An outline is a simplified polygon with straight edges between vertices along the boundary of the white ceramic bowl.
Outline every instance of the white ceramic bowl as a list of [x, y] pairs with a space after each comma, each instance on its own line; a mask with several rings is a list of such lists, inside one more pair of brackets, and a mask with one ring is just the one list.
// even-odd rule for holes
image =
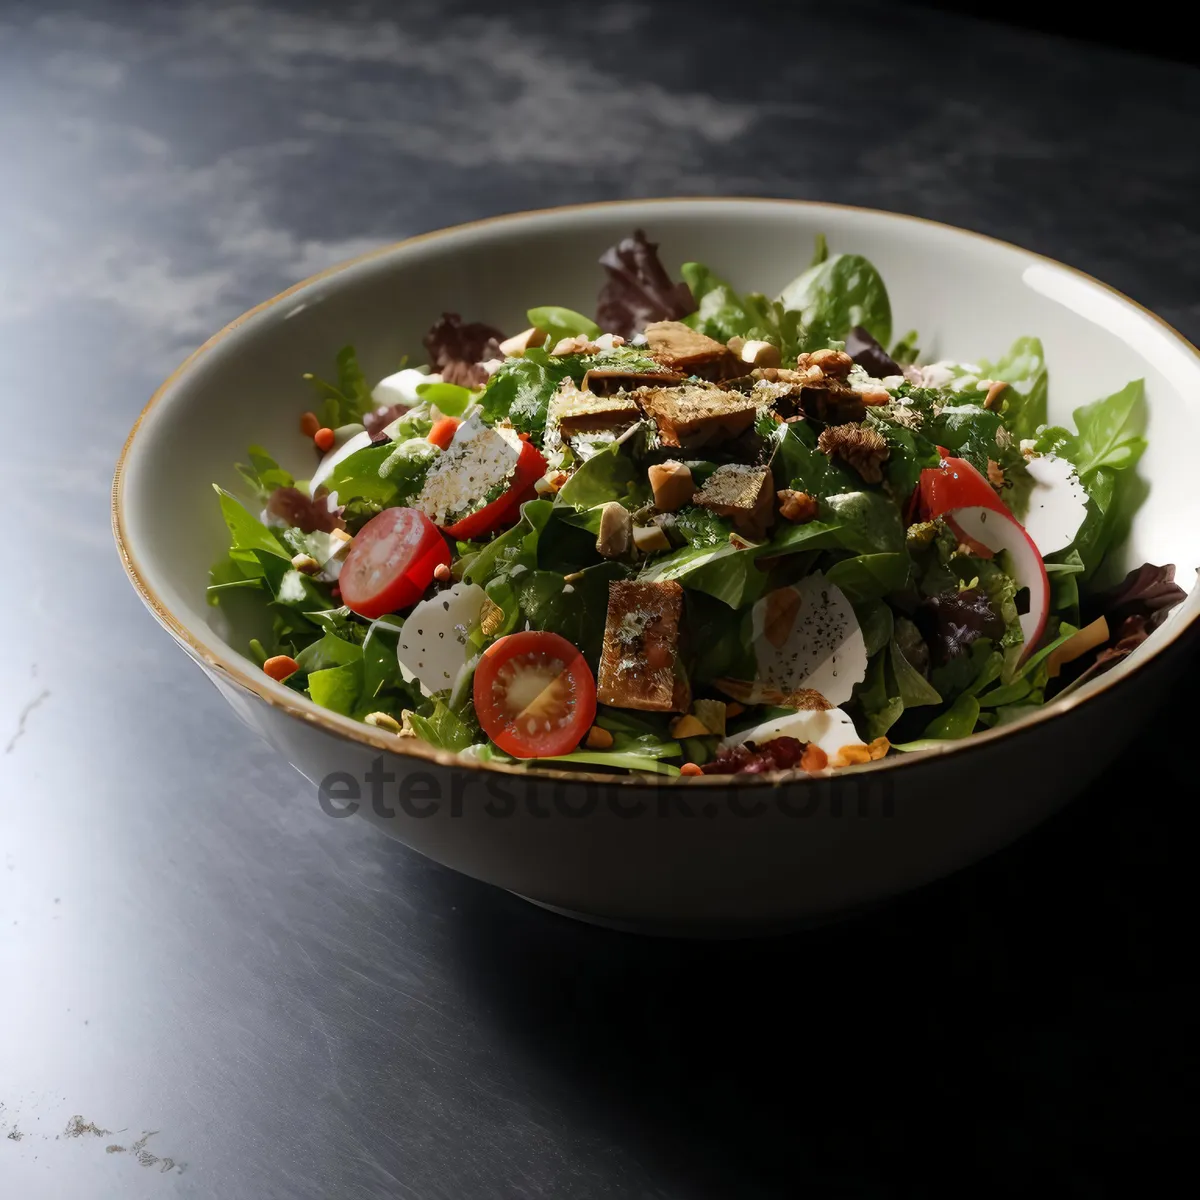
[[1138, 470], [1151, 486], [1123, 554], [1125, 564], [1176, 562], [1181, 585], [1191, 589], [1200, 555], [1193, 456], [1200, 424], [1200, 354], [1162, 321], [1110, 288], [1072, 269], [978, 234], [882, 212], [797, 202], [687, 199], [602, 204], [502, 217], [415, 238], [327, 271], [262, 304], [214, 336], [158, 390], [128, 438], [114, 484], [114, 527], [126, 569], [149, 609], [213, 680], [241, 717], [315, 784], [326, 780], [329, 811], [356, 809], [379, 827], [442, 863], [550, 906], [607, 923], [643, 929], [730, 933], [805, 920], [882, 898], [952, 871], [1001, 846], [1048, 815], [1099, 773], [1137, 730], [1138, 718], [1171, 668], [1187, 660], [1179, 644], [1200, 609], [1196, 590], [1134, 656], [1086, 688], [1020, 722], [935, 751], [895, 757], [825, 779], [648, 781], [463, 763], [411, 739], [400, 740], [319, 708], [268, 678], [226, 642], [218, 611], [205, 604], [206, 574], [226, 543], [211, 483], [238, 487], [233, 465], [251, 442], [264, 444], [302, 475], [313, 459], [296, 421], [308, 398], [300, 373], [325, 366], [342, 343], [355, 342], [368, 377], [381, 377], [405, 353], [420, 353], [422, 333], [444, 309], [515, 331], [529, 305], [555, 302], [590, 312], [600, 283], [599, 253], [636, 227], [646, 228], [672, 272], [686, 259], [701, 259], [745, 289], [777, 291], [808, 262], [815, 234], [873, 259], [888, 284], [898, 329], [916, 327], [925, 350], [966, 360], [997, 354], [1021, 333], [1042, 337], [1050, 370], [1051, 419], [1067, 421], [1073, 408], [1144, 376], [1150, 412], [1149, 448]]

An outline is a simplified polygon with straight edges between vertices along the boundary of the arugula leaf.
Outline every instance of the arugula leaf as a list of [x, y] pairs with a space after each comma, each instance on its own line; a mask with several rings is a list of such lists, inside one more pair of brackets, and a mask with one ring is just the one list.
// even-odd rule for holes
[[277, 488], [294, 486], [295, 481], [291, 473], [283, 468], [260, 446], [253, 445], [248, 448], [248, 455], [251, 461], [250, 465], [236, 464], [236, 469], [259, 499], [265, 502]]
[[291, 555], [274, 533], [228, 492], [214, 484], [222, 514], [231, 537], [230, 559], [238, 565], [246, 577], [262, 576], [263, 572], [255, 553], [259, 551], [286, 560], [290, 566]]
[[855, 326], [863, 326], [883, 345], [891, 340], [892, 322], [890, 303], [885, 285], [878, 271], [866, 258], [855, 254], [835, 254], [815, 263], [782, 290], [780, 300], [786, 309], [797, 312], [804, 331], [803, 348], [809, 350], [823, 347], [834, 341], [843, 341]]
[[313, 385], [321, 402], [320, 415], [324, 425], [334, 428], [343, 425], [361, 422], [364, 416], [373, 410], [376, 406], [352, 345], [346, 345], [336, 354], [337, 383], [333, 384], [308, 372], [303, 377]]
[[1034, 437], [1039, 427], [1047, 422], [1048, 373], [1042, 343], [1037, 337], [1021, 337], [1016, 340], [1005, 355], [995, 363], [981, 362], [981, 378], [1006, 381], [1010, 386], [1002, 393], [1000, 409], [1005, 425], [1016, 440]]
[[435, 747], [455, 751], [465, 750], [475, 740], [473, 730], [441, 700], [434, 700], [432, 713], [428, 716], [412, 713], [409, 718], [412, 727], [419, 737]]
[[589, 317], [568, 308], [557, 306], [542, 306], [529, 309], [526, 317], [531, 325], [543, 330], [549, 335], [546, 344], [552, 349], [559, 340], [582, 335], [594, 340], [601, 335], [600, 327]]

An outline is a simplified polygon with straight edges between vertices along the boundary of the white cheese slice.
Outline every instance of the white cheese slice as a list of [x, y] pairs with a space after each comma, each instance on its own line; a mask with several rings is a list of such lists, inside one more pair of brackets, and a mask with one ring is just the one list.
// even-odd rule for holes
[[472, 626], [478, 622], [485, 595], [484, 589], [475, 584], [458, 583], [417, 604], [405, 620], [398, 639], [397, 656], [401, 668], [417, 679], [426, 695], [451, 689], [472, 652], [467, 640]]
[[372, 397], [376, 404], [382, 407], [400, 404], [415, 406], [422, 401], [416, 389], [423, 384], [442, 382], [442, 377], [438, 374], [431, 374], [416, 368], [407, 368], [382, 379], [372, 391]]
[[359, 426], [345, 426], [341, 429], [352, 431], [339, 441], [335, 433], [335, 443], [333, 448], [323, 456], [310, 481], [310, 488], [313, 493], [327, 479], [338, 464], [354, 453], [369, 446], [371, 442], [371, 435]]
[[844, 746], [862, 744], [862, 740], [848, 714], [838, 707], [821, 711], [797, 711], [764, 722], [726, 738], [722, 746], [731, 746], [749, 742], [759, 745], [781, 736], [793, 737], [802, 742], [817, 744], [832, 760]]
[[1088, 494], [1069, 461], [1056, 455], [1048, 454], [1029, 458], [1026, 468], [1034, 481], [1023, 525], [1043, 557], [1071, 545], [1087, 514]]
[[818, 572], [787, 588], [776, 589], [762, 597], [752, 608], [752, 633], [759, 681], [787, 691], [797, 688], [815, 689], [834, 706], [850, 700], [854, 685], [866, 676], [867, 654], [863, 635], [851, 604], [839, 589]]
[[502, 487], [513, 474], [522, 449], [522, 443], [515, 430], [507, 426], [489, 427], [477, 413], [460, 425], [450, 446], [439, 458], [427, 477], [421, 492], [414, 503], [438, 526], [451, 525], [468, 513], [482, 506], [484, 499]]

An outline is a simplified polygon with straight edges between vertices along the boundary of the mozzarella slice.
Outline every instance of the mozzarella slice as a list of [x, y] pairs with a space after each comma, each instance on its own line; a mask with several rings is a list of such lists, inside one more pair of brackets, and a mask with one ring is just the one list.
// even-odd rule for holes
[[1087, 514], [1088, 494], [1069, 461], [1056, 455], [1048, 454], [1030, 458], [1026, 467], [1034, 482], [1023, 524], [1042, 556], [1064, 549], [1072, 543]]
[[793, 737], [802, 742], [816, 744], [832, 759], [844, 746], [863, 744], [850, 716], [838, 707], [821, 711], [798, 711], [774, 718], [729, 737], [721, 744], [727, 747], [749, 742], [759, 745], [781, 736]]
[[428, 695], [450, 689], [472, 653], [467, 640], [472, 626], [478, 622], [485, 595], [484, 589], [475, 584], [459, 583], [417, 604], [405, 620], [398, 639], [397, 656], [400, 666], [419, 681], [423, 692]]
[[442, 382], [442, 377], [438, 374], [430, 374], [420, 369], [407, 368], [382, 379], [372, 391], [372, 397], [376, 404], [382, 407], [400, 404], [414, 406], [423, 401], [415, 389], [424, 384]]
[[770, 591], [755, 604], [752, 611], [752, 633], [759, 681], [789, 691], [799, 687], [817, 690], [834, 706], [850, 700], [854, 685], [866, 676], [867, 654], [863, 635], [851, 604], [839, 588], [828, 582], [822, 573], [814, 573], [791, 586]]
[[[327, 479], [338, 464], [354, 453], [369, 446], [371, 442], [371, 435], [357, 425], [340, 427], [335, 433], [335, 443], [333, 448], [323, 456], [310, 481], [310, 488], [313, 492]], [[338, 434], [346, 430], [344, 436], [339, 439]]]

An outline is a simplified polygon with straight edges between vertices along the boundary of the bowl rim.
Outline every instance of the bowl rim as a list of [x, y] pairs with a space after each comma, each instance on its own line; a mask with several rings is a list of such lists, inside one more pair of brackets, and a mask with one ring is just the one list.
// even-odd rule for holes
[[157, 388], [141, 410], [123, 444], [113, 478], [110, 518], [119, 556], [135, 590], [159, 623], [200, 663], [285, 715], [371, 749], [446, 767], [526, 778], [567, 781], [582, 784], [658, 789], [665, 786], [752, 787], [811, 784], [847, 775], [902, 770], [948, 755], [956, 755], [1020, 735], [1072, 711], [1126, 681], [1173, 648], [1200, 619], [1200, 611], [1173, 621], [1154, 651], [1131, 656], [1120, 671], [1104, 673], [1086, 692], [1073, 692], [1012, 723], [924, 749], [889, 756], [877, 761], [810, 774], [797, 769], [745, 776], [709, 775], [679, 777], [660, 774], [622, 774], [473, 760], [413, 738], [401, 738], [321, 707], [306, 697], [269, 678], [230, 645], [219, 654], [193, 636], [187, 624], [172, 612], [150, 585], [137, 557], [126, 529], [124, 476], [139, 431], [148, 414], [181, 382], [197, 362], [247, 322], [311, 286], [398, 250], [479, 229], [551, 216], [658, 205], [704, 205], [743, 204], [847, 212], [946, 230], [1024, 255], [1065, 272], [1108, 293], [1160, 326], [1200, 364], [1200, 350], [1163, 318], [1109, 284], [1077, 268], [999, 238], [937, 220], [870, 207], [804, 199], [744, 196], [665, 196], [588, 202], [504, 213], [420, 233], [339, 262], [296, 283], [238, 315], [189, 354]]

